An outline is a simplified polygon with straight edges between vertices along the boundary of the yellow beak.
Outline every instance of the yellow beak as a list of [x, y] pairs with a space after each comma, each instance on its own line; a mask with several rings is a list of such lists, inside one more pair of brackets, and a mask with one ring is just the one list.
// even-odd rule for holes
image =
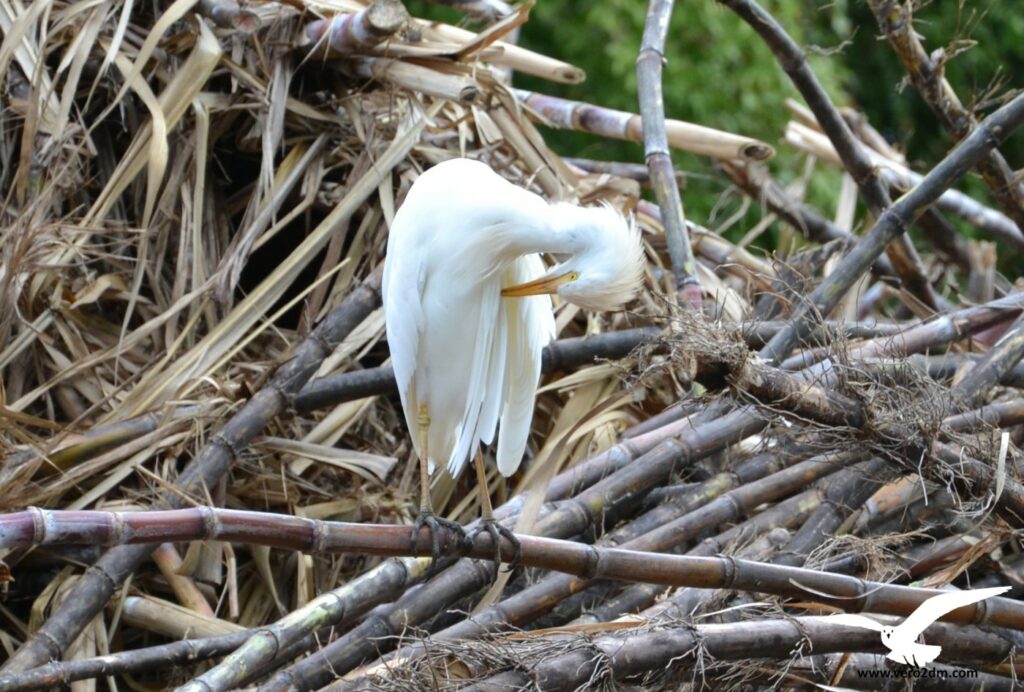
[[545, 294], [552, 294], [556, 293], [559, 287], [573, 280], [573, 272], [568, 272], [561, 275], [550, 277], [544, 277], [525, 283], [510, 287], [505, 288], [501, 290], [501, 296], [506, 297], [524, 297]]

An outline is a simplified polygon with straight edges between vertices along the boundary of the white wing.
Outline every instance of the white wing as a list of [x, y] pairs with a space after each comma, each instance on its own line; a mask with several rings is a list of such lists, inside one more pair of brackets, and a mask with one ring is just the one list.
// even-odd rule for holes
[[[502, 316], [507, 326], [508, 344], [505, 366], [503, 402], [497, 453], [498, 468], [503, 475], [508, 476], [515, 472], [521, 462], [526, 446], [534, 410], [536, 392], [540, 375], [543, 348], [555, 337], [555, 325], [550, 296], [542, 295], [525, 298], [502, 299]], [[546, 271], [539, 255], [526, 255], [515, 261], [509, 274], [511, 281], [518, 284], [540, 277]]]
[[870, 618], [858, 614], [843, 613], [826, 617], [827, 622], [834, 624], [870, 629], [878, 632], [882, 632], [882, 624]]
[[958, 608], [979, 602], [1006, 592], [1012, 587], [1006, 586], [972, 590], [949, 591], [930, 598], [923, 602], [896, 630], [894, 636], [901, 638], [909, 638], [912, 642], [931, 624], [946, 614]]
[[468, 386], [456, 443], [447, 462], [448, 471], [454, 478], [460, 474], [470, 455], [475, 453], [479, 440], [486, 435], [486, 426], [490, 425], [490, 435], [493, 436], [493, 422], [485, 420], [481, 413], [488, 408], [488, 398], [498, 396], [502, 387], [501, 368], [491, 366], [495, 348], [500, 298], [500, 284], [497, 276], [485, 283], [477, 296], [479, 302], [471, 307], [478, 310], [477, 315], [465, 315], [468, 324], [472, 326], [475, 317], [477, 327], [470, 332], [474, 345], [472, 360], [468, 363], [451, 363], [451, 367], [456, 370], [465, 369], [465, 373], [451, 378], [457, 383], [465, 382]]
[[382, 295], [385, 318], [387, 339], [397, 386], [412, 441], [418, 452], [420, 442], [413, 377], [416, 367], [420, 336], [423, 327], [422, 294], [425, 277], [418, 253], [412, 252], [402, 252], [401, 246], [406, 239], [402, 238], [399, 226], [403, 217], [397, 217], [388, 239], [388, 246], [382, 281]]
[[489, 445], [493, 442], [506, 391], [509, 385], [506, 379], [506, 359], [510, 351], [509, 344], [510, 321], [507, 306], [508, 301], [500, 298], [500, 288], [507, 283], [513, 270], [507, 269], [500, 276], [493, 276], [496, 283], [494, 289], [499, 294], [494, 307], [495, 318], [489, 359], [487, 364], [486, 389], [480, 411], [478, 425], [478, 438], [483, 443]]

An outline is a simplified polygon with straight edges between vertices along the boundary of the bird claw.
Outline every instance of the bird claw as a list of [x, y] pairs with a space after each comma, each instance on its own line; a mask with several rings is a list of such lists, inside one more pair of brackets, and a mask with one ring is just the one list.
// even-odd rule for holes
[[466, 532], [462, 525], [454, 521], [437, 516], [434, 512], [427, 510], [422, 510], [412, 525], [411, 542], [411, 549], [414, 556], [418, 555], [418, 540], [422, 528], [426, 527], [430, 529], [431, 535], [431, 569], [437, 564], [441, 556], [441, 543], [439, 539], [443, 528], [456, 537], [458, 551], [463, 552], [468, 541]]
[[494, 547], [496, 565], [500, 565], [501, 557], [501, 538], [506, 539], [511, 545], [513, 549], [513, 555], [504, 571], [508, 573], [514, 572], [520, 565], [522, 554], [520, 542], [513, 532], [492, 518], [482, 518], [479, 525], [471, 531], [467, 538], [471, 546], [477, 536], [484, 532], [488, 534]]

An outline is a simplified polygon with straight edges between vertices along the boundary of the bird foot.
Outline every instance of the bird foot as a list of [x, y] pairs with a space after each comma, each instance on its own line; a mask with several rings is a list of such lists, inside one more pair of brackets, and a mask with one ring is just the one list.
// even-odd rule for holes
[[503, 538], [509, 542], [513, 549], [513, 557], [504, 570], [509, 573], [514, 572], [520, 565], [522, 554], [520, 542], [513, 532], [493, 518], [482, 518], [479, 525], [470, 532], [467, 539], [471, 546], [478, 535], [485, 532], [490, 536], [495, 554], [495, 563], [500, 565], [501, 555], [501, 539]]
[[[431, 570], [438, 563], [442, 550], [441, 538], [443, 534], [442, 530], [447, 531], [447, 537], [455, 540], [457, 550], [461, 555], [468, 543], [466, 531], [459, 523], [438, 516], [433, 512], [423, 508], [412, 526], [411, 541], [412, 552], [414, 556], [418, 555], [418, 545], [421, 528], [428, 527], [431, 533]], [[444, 552], [451, 552], [449, 549]]]

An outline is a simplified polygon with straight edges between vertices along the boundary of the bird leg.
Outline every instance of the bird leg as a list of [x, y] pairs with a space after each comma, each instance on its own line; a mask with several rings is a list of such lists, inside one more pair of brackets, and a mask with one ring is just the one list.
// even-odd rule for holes
[[485, 531], [489, 534], [495, 553], [496, 570], [500, 563], [501, 555], [501, 539], [505, 538], [513, 547], [513, 556], [506, 571], [511, 572], [517, 568], [521, 560], [521, 544], [512, 531], [495, 520], [492, 507], [483, 459], [478, 448], [474, 457], [481, 505], [481, 518], [480, 525], [470, 533], [467, 539], [471, 545], [476, 536]]
[[435, 566], [440, 559], [441, 547], [439, 536], [443, 527], [455, 536], [459, 548], [463, 549], [467, 544], [466, 532], [461, 525], [456, 522], [438, 516], [433, 512], [430, 488], [428, 445], [430, 419], [426, 404], [420, 404], [418, 411], [418, 418], [420, 442], [419, 451], [420, 478], [421, 484], [420, 511], [413, 525], [411, 537], [412, 554], [417, 556], [417, 547], [419, 535], [423, 527], [429, 527], [431, 534], [431, 569]]

